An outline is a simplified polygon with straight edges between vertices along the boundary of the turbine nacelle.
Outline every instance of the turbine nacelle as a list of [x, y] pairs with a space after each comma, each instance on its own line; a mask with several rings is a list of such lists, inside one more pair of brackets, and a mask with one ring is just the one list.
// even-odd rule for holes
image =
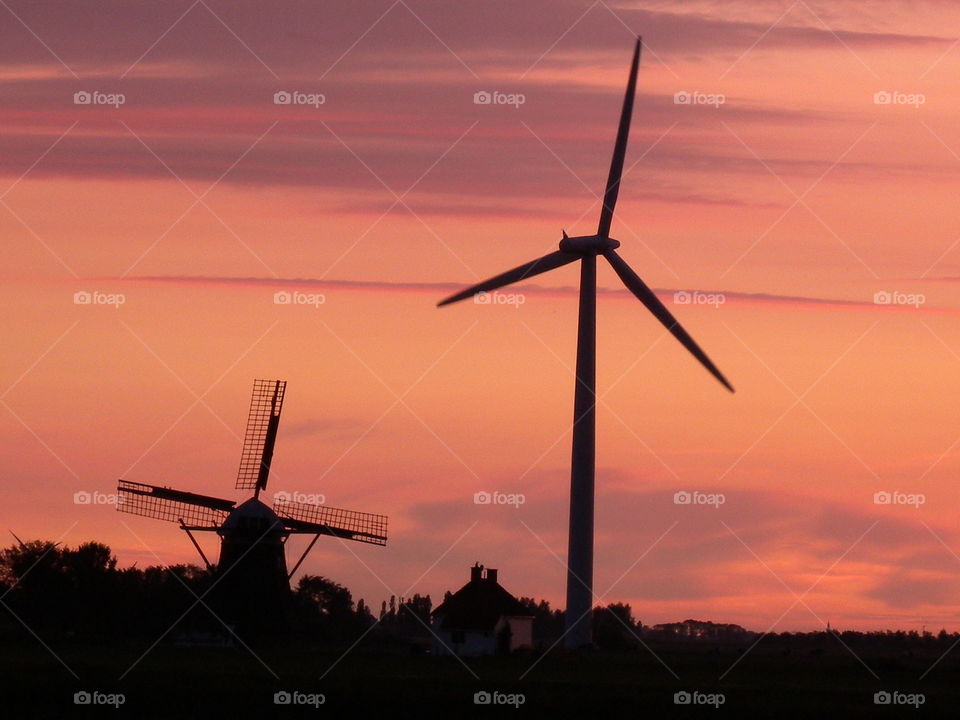
[[570, 237], [564, 231], [563, 238], [559, 244], [559, 249], [564, 252], [578, 255], [599, 254], [609, 251], [614, 250], [620, 246], [620, 242], [612, 238], [598, 235], [578, 236]]

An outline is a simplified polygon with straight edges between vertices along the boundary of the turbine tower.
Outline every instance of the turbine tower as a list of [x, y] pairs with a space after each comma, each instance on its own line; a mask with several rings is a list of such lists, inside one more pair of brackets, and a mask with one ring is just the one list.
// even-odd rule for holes
[[705, 368], [732, 393], [734, 388], [649, 288], [616, 251], [621, 244], [609, 235], [621, 179], [634, 100], [642, 39], [637, 37], [597, 231], [594, 235], [570, 237], [564, 232], [557, 251], [496, 276], [444, 299], [437, 306], [443, 306], [529, 278], [580, 260], [579, 317], [573, 426], [566, 601], [566, 631], [564, 639], [566, 648], [578, 648], [592, 644], [594, 501], [595, 451], [596, 264], [598, 254], [606, 259], [624, 284], [640, 301]]

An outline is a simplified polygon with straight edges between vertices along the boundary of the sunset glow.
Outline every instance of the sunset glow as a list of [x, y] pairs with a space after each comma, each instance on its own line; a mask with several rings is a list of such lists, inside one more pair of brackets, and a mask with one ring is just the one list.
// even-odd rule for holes
[[[934, 2], [628, 2], [338, 3], [164, 2], [47, 5], [17, 1], [0, 10], [0, 235], [5, 259], [0, 277], [4, 340], [0, 354], [1, 522], [22, 538], [106, 542], [125, 566], [199, 561], [178, 527], [121, 514], [108, 501], [77, 505], [75, 493], [114, 494], [118, 478], [232, 499], [252, 379], [281, 378], [289, 382], [269, 492], [321, 493], [329, 505], [390, 515], [390, 544], [384, 549], [323, 539], [300, 570], [336, 579], [374, 608], [391, 595], [429, 594], [438, 602], [476, 560], [496, 569], [510, 592], [563, 607], [578, 276], [574, 265], [508, 289], [512, 300], [434, 307], [451, 292], [555, 249], [562, 234], [594, 233], [634, 37], [642, 33], [644, 46], [629, 152], [613, 230], [626, 258], [738, 389], [726, 393], [621, 286], [608, 266], [599, 269], [596, 590], [603, 603], [627, 602], [644, 625], [695, 618], [765, 629], [960, 629], [960, 415], [960, 221], [956, 209], [960, 180], [960, 7]], [[522, 495], [521, 505], [476, 504], [476, 492]], [[723, 497], [721, 505], [677, 503], [678, 491]], [[315, 299], [277, 304], [278, 291]], [[289, 541], [298, 555], [310, 538]]]

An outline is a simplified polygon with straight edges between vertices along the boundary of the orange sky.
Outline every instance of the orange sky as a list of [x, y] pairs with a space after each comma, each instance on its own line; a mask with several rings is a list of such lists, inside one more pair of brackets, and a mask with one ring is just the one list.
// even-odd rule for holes
[[[450, 291], [553, 250], [561, 234], [593, 232], [635, 32], [646, 41], [626, 172], [613, 229], [624, 257], [660, 296], [738, 389], [731, 397], [601, 267], [598, 334], [598, 467], [596, 589], [604, 602], [628, 601], [645, 624], [696, 617], [766, 629], [960, 627], [960, 534], [956, 526], [960, 382], [960, 223], [955, 214], [960, 162], [959, 9], [940, 2], [758, 2], [545, 3], [327, 3], [207, 3], [124, 3], [117, 1], [50, 10], [11, 0], [0, 33], [0, 231], [5, 259], [0, 275], [4, 341], [0, 354], [1, 522], [22, 537], [106, 541], [124, 564], [196, 561], [192, 547], [176, 526], [73, 503], [76, 491], [112, 493], [117, 477], [231, 498], [252, 378], [285, 378], [289, 386], [270, 489], [324, 494], [329, 505], [389, 514], [391, 539], [387, 549], [320, 541], [302, 570], [331, 576], [374, 605], [391, 594], [441, 593], [460, 586], [475, 559], [498, 568], [509, 591], [563, 603], [577, 271], [571, 265], [519, 288], [523, 305], [433, 307]], [[521, 508], [475, 505], [474, 492], [497, 490], [526, 496]], [[720, 508], [676, 505], [673, 494], [681, 490], [724, 494]], [[324, 294], [320, 307], [274, 305], [278, 289]], [[324, 94], [319, 107], [273, 104], [278, 90]], [[123, 294], [121, 307], [74, 305], [77, 291]], [[473, 104], [474, 92], [523, 93], [520, 107]], [[877, 491], [923, 494], [921, 507], [874, 504]], [[124, 94], [120, 107], [73, 104], [80, 91]], [[725, 294], [720, 307], [674, 304], [680, 291]], [[723, 94], [721, 106], [675, 104], [677, 92]], [[923, 303], [878, 307], [877, 292], [921, 296]]]

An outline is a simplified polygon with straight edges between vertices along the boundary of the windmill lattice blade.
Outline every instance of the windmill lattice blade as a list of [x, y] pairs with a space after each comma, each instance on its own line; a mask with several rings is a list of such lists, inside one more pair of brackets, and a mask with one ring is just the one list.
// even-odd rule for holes
[[673, 335], [690, 353], [694, 355], [708, 371], [730, 391], [735, 392], [733, 387], [709, 358], [643, 281], [615, 251], [607, 250], [604, 255], [625, 285]]
[[639, 36], [637, 39], [626, 92], [624, 98], [617, 136], [604, 196], [597, 234], [601, 237], [608, 237], [619, 191], [630, 126], [636, 86], [642, 41]]
[[331, 535], [345, 539], [385, 546], [387, 541], [387, 517], [383, 515], [340, 509], [322, 505], [312, 505], [276, 498], [273, 508], [287, 530], [292, 533], [317, 534]]
[[240, 463], [235, 488], [246, 490], [257, 488], [264, 489], [267, 481], [286, 387], [286, 381], [256, 379], [254, 383]]
[[117, 511], [178, 523], [182, 521], [187, 525], [192, 527], [203, 526], [212, 529], [222, 524], [235, 505], [235, 501], [128, 481], [120, 480], [118, 484], [118, 494]]
[[449, 297], [438, 303], [438, 307], [453, 303], [468, 298], [481, 292], [487, 292], [563, 266], [580, 259], [579, 255], [560, 251], [556, 251], [550, 254], [501, 274], [468, 288]]

